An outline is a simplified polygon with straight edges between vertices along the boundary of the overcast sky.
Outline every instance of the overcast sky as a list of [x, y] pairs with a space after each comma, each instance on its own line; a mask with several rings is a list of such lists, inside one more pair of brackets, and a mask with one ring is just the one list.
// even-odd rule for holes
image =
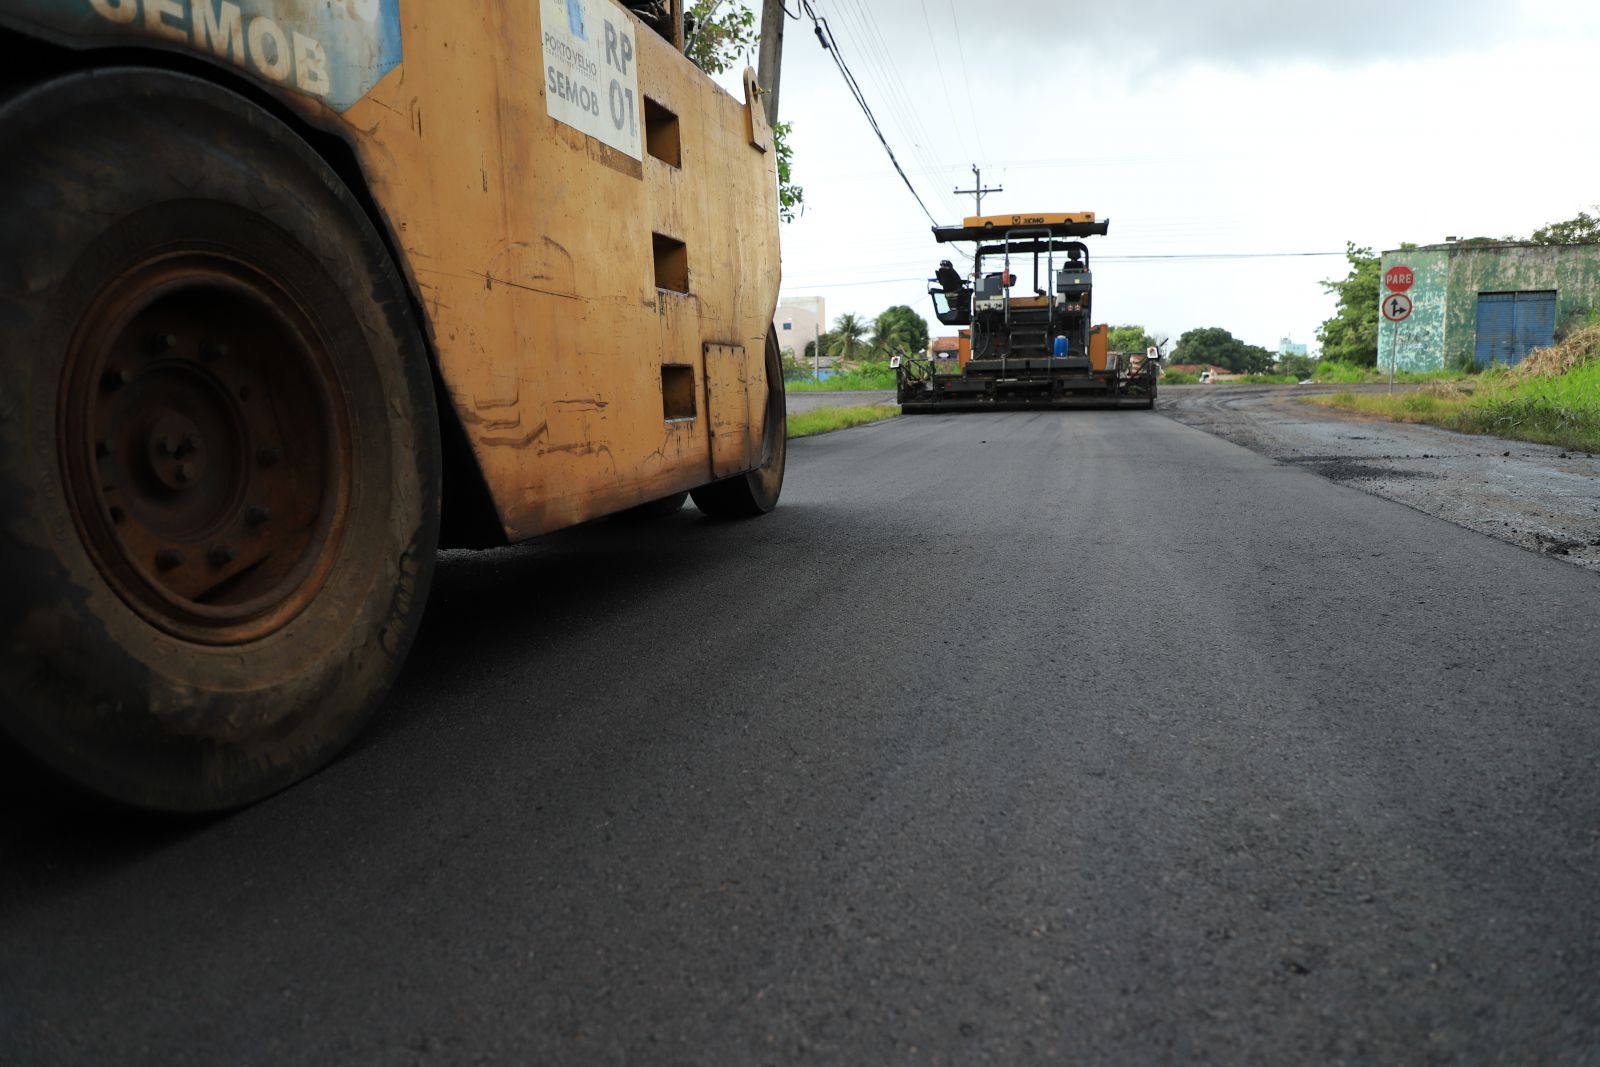
[[[946, 224], [973, 212], [973, 200], [951, 191], [972, 186], [971, 164], [982, 166], [984, 184], [1005, 187], [984, 200], [984, 213], [1091, 210], [1112, 221], [1109, 235], [1087, 241], [1096, 260], [1096, 320], [1144, 325], [1161, 337], [1211, 325], [1272, 349], [1284, 335], [1308, 343], [1333, 306], [1317, 282], [1346, 273], [1345, 260], [1336, 256], [1183, 260], [1122, 257], [1341, 252], [1347, 240], [1380, 249], [1459, 236], [1523, 234], [1600, 203], [1600, 138], [1594, 137], [1595, 68], [1600, 58], [1600, 3], [1526, 0], [1110, 0], [810, 0], [829, 24], [894, 150], [935, 218]], [[950, 250], [931, 241], [929, 221], [897, 176], [806, 20], [788, 22], [779, 116], [795, 125], [796, 180], [805, 188], [805, 214], [782, 228], [784, 296], [824, 295], [830, 319], [847, 310], [870, 317], [893, 303], [907, 303], [932, 321], [924, 280]]]

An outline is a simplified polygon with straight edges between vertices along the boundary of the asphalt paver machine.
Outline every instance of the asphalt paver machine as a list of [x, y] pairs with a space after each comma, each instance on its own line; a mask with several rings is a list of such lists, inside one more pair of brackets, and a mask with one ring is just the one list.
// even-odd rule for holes
[[1144, 353], [1122, 354], [1109, 351], [1107, 326], [1092, 324], [1092, 277], [1088, 247], [1078, 238], [1108, 233], [1109, 220], [1097, 221], [1093, 213], [1058, 214], [967, 217], [960, 226], [933, 228], [936, 242], [977, 242], [970, 273], [965, 276], [948, 260], [941, 261], [929, 288], [939, 322], [963, 327], [958, 367], [948, 370], [929, 360], [905, 356], [897, 359], [897, 393], [904, 412], [1025, 407], [1117, 406], [1154, 407], [1160, 361]]

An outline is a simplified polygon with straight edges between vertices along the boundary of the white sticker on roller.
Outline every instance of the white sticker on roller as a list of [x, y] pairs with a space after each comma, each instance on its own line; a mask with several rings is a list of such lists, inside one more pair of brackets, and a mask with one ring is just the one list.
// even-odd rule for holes
[[629, 17], [611, 0], [541, 0], [542, 36], [548, 114], [634, 158], [642, 159], [640, 128], [641, 101], [639, 97], [634, 29]]

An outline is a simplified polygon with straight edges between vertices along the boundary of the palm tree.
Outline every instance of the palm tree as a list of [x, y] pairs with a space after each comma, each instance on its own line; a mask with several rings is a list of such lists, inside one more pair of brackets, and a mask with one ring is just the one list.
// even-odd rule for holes
[[910, 347], [906, 327], [903, 321], [887, 316], [880, 316], [874, 324], [870, 342], [870, 346], [875, 353], [885, 357], [893, 354], [895, 350]]
[[868, 325], [858, 317], [851, 313], [844, 313], [837, 318], [832, 333], [832, 340], [827, 343], [825, 351], [832, 357], [841, 357], [845, 360], [849, 360], [855, 350], [863, 346], [869, 331]]

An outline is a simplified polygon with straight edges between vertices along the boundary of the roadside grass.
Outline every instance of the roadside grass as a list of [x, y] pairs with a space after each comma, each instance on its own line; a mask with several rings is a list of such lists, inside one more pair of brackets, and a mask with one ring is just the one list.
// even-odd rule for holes
[[791, 439], [829, 432], [898, 416], [901, 410], [895, 405], [877, 405], [825, 408], [788, 415], [788, 435]]
[[817, 392], [891, 390], [896, 387], [896, 372], [888, 366], [888, 362], [869, 362], [822, 380], [804, 379], [786, 382], [786, 390], [794, 392]]
[[1170, 371], [1165, 371], [1159, 379], [1161, 384], [1180, 385], [1198, 384], [1198, 374], [1190, 372]]
[[[1312, 376], [1315, 382], [1327, 384], [1387, 383], [1390, 375], [1386, 369], [1328, 360], [1318, 362]], [[1472, 376], [1464, 370], [1451, 369], [1423, 372], [1397, 370], [1394, 379], [1397, 383], [1415, 384], [1436, 381], [1459, 381]]]
[[1423, 423], [1461, 432], [1493, 435], [1593, 453], [1600, 452], [1600, 327], [1579, 330], [1560, 345], [1537, 352], [1510, 371], [1493, 370], [1466, 381], [1434, 380], [1407, 394], [1357, 394], [1345, 389], [1331, 395], [1297, 398], [1303, 402], [1376, 415], [1398, 421]]

